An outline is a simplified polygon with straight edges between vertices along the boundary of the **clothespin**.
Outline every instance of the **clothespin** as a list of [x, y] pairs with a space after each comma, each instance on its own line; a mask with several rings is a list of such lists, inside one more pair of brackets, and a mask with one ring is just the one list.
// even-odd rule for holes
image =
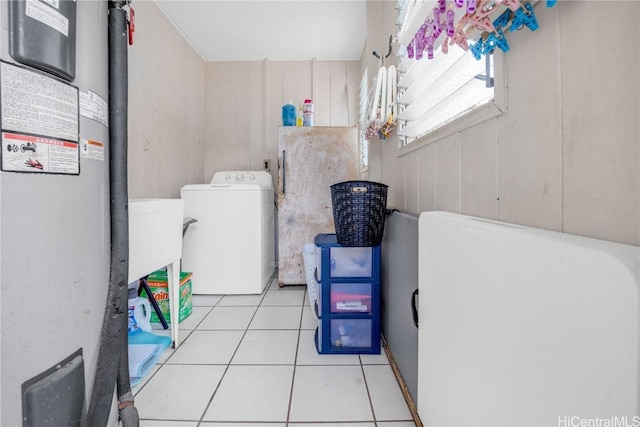
[[406, 48], [407, 50], [407, 56], [411, 59], [415, 58], [414, 57], [414, 51], [415, 39], [415, 35], [414, 37], [409, 43]]
[[458, 28], [458, 30], [453, 36], [450, 40], [450, 44], [456, 44], [461, 48], [466, 51], [470, 48], [469, 47], [467, 39], [465, 34], [462, 28]]
[[[492, 14], [493, 14], [495, 10], [499, 3], [495, 0], [477, 0], [477, 5], [475, 13], [473, 14], [476, 18], [481, 19], [487, 17]], [[504, 1], [514, 1], [512, 0], [501, 0]]]
[[447, 35], [452, 38], [455, 34], [455, 22], [454, 24], [455, 12], [452, 10], [447, 10], [445, 14], [446, 19], [446, 23]]
[[415, 59], [419, 60], [422, 59], [425, 43], [426, 25], [423, 23], [416, 34], [414, 38], [415, 41], [414, 52]]
[[520, 0], [502, 0], [502, 4], [507, 7], [512, 11], [515, 12], [521, 8], [522, 6]]
[[438, 30], [438, 26], [435, 22], [433, 18], [429, 17], [426, 21], [427, 31], [429, 33], [435, 38], [436, 38], [440, 35], [441, 31]]
[[508, 24], [512, 16], [512, 12], [510, 9], [506, 9], [500, 16], [493, 21], [493, 25], [496, 30], [501, 30], [501, 29], [506, 27]]
[[539, 26], [536, 19], [535, 15], [533, 11], [533, 7], [529, 2], [524, 5], [525, 11], [521, 8], [515, 11], [514, 17], [512, 21], [511, 27], [509, 29], [510, 32], [521, 29], [523, 26], [527, 26], [531, 31], [537, 30]]
[[447, 54], [448, 52], [449, 42], [450, 38], [446, 36], [441, 46], [441, 49], [442, 53]]
[[492, 32], [496, 31], [492, 23], [488, 17], [477, 17], [475, 14], [471, 16], [467, 15], [468, 22], [473, 25], [477, 28], [482, 31]]
[[495, 3], [493, 6], [488, 6], [486, 2], [481, 2], [480, 7], [475, 9], [473, 13], [468, 13], [462, 18], [460, 22], [464, 22], [465, 25], [472, 25], [481, 31], [494, 32], [495, 30], [489, 16], [493, 11], [495, 7]]
[[433, 59], [434, 55], [433, 56], [434, 46], [434, 37], [430, 35], [426, 39], [426, 44], [425, 48], [427, 52], [427, 58], [429, 59]]
[[557, 1], [558, 0], [547, 0], [546, 2], [546, 6], [549, 8], [554, 7]]
[[445, 13], [447, 9], [446, 2], [447, 4], [447, 0], [438, 0], [438, 9], [441, 14]]
[[510, 48], [502, 30], [497, 30], [497, 32], [489, 34], [487, 38], [483, 52], [485, 55], [493, 52], [497, 46], [504, 52], [508, 52]]
[[476, 0], [467, 0], [467, 14], [471, 14], [475, 13], [476, 9]]
[[484, 50], [484, 41], [481, 36], [476, 43], [475, 43], [468, 47], [471, 51], [473, 56], [476, 60], [480, 60], [483, 52]]
[[442, 31], [441, 14], [441, 13], [438, 7], [433, 8], [433, 22], [432, 26], [434, 38], [438, 38]]

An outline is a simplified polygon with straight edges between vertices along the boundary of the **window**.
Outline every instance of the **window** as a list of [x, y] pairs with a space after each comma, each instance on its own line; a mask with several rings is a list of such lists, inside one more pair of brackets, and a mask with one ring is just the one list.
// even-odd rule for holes
[[[490, 65], [485, 66], [485, 60], [477, 61], [469, 51], [465, 51], [456, 47], [451, 49], [447, 55], [439, 51], [434, 54], [433, 60], [422, 59], [418, 61], [407, 58], [400, 63], [400, 73], [398, 102], [400, 106], [399, 120], [401, 125], [398, 134], [405, 145], [437, 129], [494, 99], [494, 92], [491, 78], [493, 66], [492, 55], [487, 56]], [[485, 71], [488, 67], [490, 75]]]
[[[410, 44], [415, 34], [426, 19], [433, 19], [431, 14], [434, 2], [401, 0], [398, 3], [399, 14], [398, 23], [401, 27], [398, 37], [402, 46], [398, 69], [399, 74], [398, 89], [398, 133], [400, 146], [407, 146], [418, 140], [428, 139], [429, 135], [441, 135], [440, 129], [484, 105], [490, 104], [495, 98], [494, 87], [494, 54], [488, 54], [479, 60], [474, 57], [471, 49], [465, 51], [458, 45], [449, 46], [447, 53], [443, 53], [441, 45], [434, 48], [432, 59], [428, 59], [426, 50], [422, 59], [409, 58], [406, 46]], [[494, 105], [494, 113], [499, 113], [501, 109]], [[446, 36], [442, 34], [439, 38], [440, 45]]]

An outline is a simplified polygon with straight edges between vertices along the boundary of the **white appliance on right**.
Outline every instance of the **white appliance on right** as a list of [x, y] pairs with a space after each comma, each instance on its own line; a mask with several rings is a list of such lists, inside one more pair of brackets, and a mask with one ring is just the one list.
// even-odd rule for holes
[[640, 247], [632, 246], [445, 212], [424, 212], [419, 218], [419, 336], [418, 411], [424, 426], [561, 426], [584, 425], [640, 425], [640, 350], [639, 325]]

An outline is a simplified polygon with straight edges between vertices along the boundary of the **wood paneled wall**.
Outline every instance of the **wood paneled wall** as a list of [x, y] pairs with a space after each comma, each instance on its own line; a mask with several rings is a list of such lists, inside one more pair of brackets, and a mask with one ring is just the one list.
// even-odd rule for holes
[[184, 184], [209, 182], [214, 172], [222, 170], [263, 170], [266, 158], [270, 161], [274, 184], [277, 176], [277, 129], [281, 124], [281, 106], [291, 100], [297, 105], [307, 98], [313, 99], [315, 106], [315, 124], [323, 126], [353, 125], [357, 123], [358, 90], [361, 74], [359, 61], [280, 61], [204, 62], [153, 2], [141, 2], [136, 9], [137, 28], [134, 45], [129, 49], [129, 192], [131, 198], [180, 197], [180, 189]]
[[[552, 9], [539, 2], [535, 10], [540, 27], [535, 33], [526, 29], [508, 34], [511, 50], [503, 56], [506, 66], [506, 82], [501, 83], [506, 90], [507, 111], [500, 116], [455, 133], [403, 155], [399, 155], [396, 138], [371, 141], [369, 179], [389, 184], [389, 205], [415, 213], [432, 210], [445, 210], [640, 246], [640, 81], [640, 4], [636, 2], [579, 1], [575, 2], [559, 2]], [[369, 33], [391, 31], [395, 14], [392, 2], [368, 2], [368, 13], [381, 20], [370, 19]], [[615, 44], [610, 37], [592, 37], [594, 28], [618, 28]]]
[[[526, 29], [509, 34], [511, 49], [505, 56], [507, 113], [468, 128], [403, 155], [398, 154], [397, 139], [371, 140], [368, 178], [389, 184], [389, 205], [417, 213], [428, 210], [447, 210], [625, 243], [640, 244], [640, 153], [639, 108], [640, 4], [636, 2], [559, 2], [552, 9], [539, 2], [535, 9], [541, 27], [534, 33]], [[316, 125], [352, 125], [357, 123], [357, 95], [362, 69], [368, 66], [371, 79], [380, 64], [369, 52], [384, 52], [389, 34], [396, 34], [394, 1], [367, 1], [367, 42], [360, 62], [270, 61], [204, 63], [152, 2], [138, 3], [136, 43], [130, 50], [129, 188], [131, 197], [177, 197], [183, 184], [208, 182], [215, 170], [262, 169], [264, 159], [270, 159], [274, 185], [277, 172], [277, 128], [281, 123], [281, 106], [290, 99], [297, 103], [310, 96], [316, 104]], [[615, 44], [610, 37], [587, 37], [596, 28], [616, 28]]]
[[130, 198], [180, 198], [180, 187], [186, 184], [202, 182], [204, 164], [203, 157], [204, 147], [205, 63], [196, 51], [192, 48], [152, 1], [136, 2], [136, 30], [134, 44], [129, 50], [129, 154], [128, 169]]
[[344, 126], [357, 124], [358, 85], [361, 77], [359, 61], [262, 61], [224, 62], [209, 62], [206, 66], [206, 139], [204, 174], [202, 178], [205, 182], [209, 181], [215, 172], [223, 170], [262, 170], [266, 159], [270, 160], [275, 187], [277, 174], [277, 127], [282, 125], [281, 106], [291, 100], [297, 106], [309, 97], [315, 104], [314, 124], [318, 126]]

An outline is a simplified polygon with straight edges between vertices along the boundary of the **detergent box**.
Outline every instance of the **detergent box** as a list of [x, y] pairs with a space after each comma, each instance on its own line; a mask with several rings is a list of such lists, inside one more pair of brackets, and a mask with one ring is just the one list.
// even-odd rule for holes
[[[170, 309], [168, 289], [168, 282], [166, 270], [158, 270], [149, 275], [147, 280], [149, 287], [163, 314], [167, 323], [170, 323]], [[191, 280], [192, 272], [180, 272], [179, 300], [179, 310], [178, 319], [180, 323], [192, 313], [192, 284]], [[156, 324], [160, 322], [155, 310], [151, 310], [151, 322]], [[146, 293], [143, 291], [142, 296], [146, 297]]]

